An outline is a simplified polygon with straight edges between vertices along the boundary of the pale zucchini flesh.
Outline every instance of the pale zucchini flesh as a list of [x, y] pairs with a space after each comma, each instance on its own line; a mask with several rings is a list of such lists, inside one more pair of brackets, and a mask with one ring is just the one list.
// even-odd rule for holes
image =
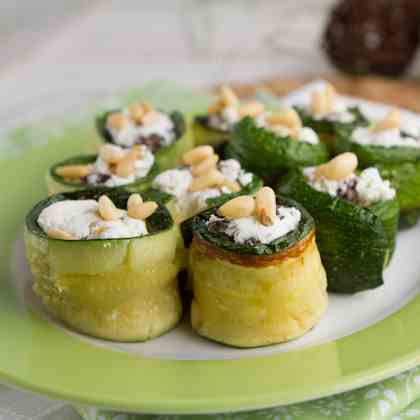
[[193, 241], [191, 250], [190, 267], [192, 276], [194, 297], [191, 309], [191, 322], [195, 331], [204, 337], [236, 347], [254, 347], [284, 342], [299, 337], [316, 325], [326, 310], [328, 301], [326, 276], [314, 238], [312, 238], [299, 256], [291, 256], [280, 260], [274, 265], [262, 267], [249, 267], [219, 259], [210, 258], [202, 253]]

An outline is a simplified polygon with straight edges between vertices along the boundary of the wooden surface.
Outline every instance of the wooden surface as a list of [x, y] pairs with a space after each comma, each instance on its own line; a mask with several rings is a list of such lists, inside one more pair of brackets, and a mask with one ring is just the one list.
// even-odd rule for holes
[[[408, 80], [393, 80], [376, 77], [357, 77], [333, 76], [318, 76], [331, 81], [340, 93], [364, 98], [369, 100], [382, 102], [397, 106], [404, 107], [420, 113], [420, 81]], [[234, 84], [234, 87], [241, 96], [249, 96], [253, 94], [258, 87], [263, 87], [268, 89], [278, 95], [284, 95], [310, 81], [315, 77], [310, 78], [288, 79], [274, 79], [255, 83], [245, 84]]]

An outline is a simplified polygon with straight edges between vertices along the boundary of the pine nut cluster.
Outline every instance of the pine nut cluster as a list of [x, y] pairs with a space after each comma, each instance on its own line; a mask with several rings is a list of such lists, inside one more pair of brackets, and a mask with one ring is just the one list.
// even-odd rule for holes
[[224, 108], [231, 107], [237, 109], [240, 117], [242, 118], [248, 116], [252, 117], [256, 117], [264, 112], [265, 108], [263, 104], [257, 101], [252, 101], [242, 104], [237, 96], [231, 88], [227, 86], [222, 86], [220, 90], [219, 99], [213, 104], [208, 108], [208, 113], [211, 114], [216, 113], [220, 113]]
[[266, 116], [266, 122], [269, 128], [274, 132], [281, 131], [286, 129], [289, 133], [290, 137], [294, 139], [299, 140], [300, 131], [302, 128], [302, 122], [297, 112], [292, 108], [285, 108], [280, 110], [272, 112]]
[[375, 124], [371, 127], [371, 131], [374, 132], [379, 132], [400, 127], [401, 118], [399, 109], [392, 109], [385, 117], [385, 118]]
[[183, 163], [190, 166], [191, 172], [193, 179], [189, 187], [189, 192], [195, 192], [214, 187], [227, 187], [233, 192], [240, 191], [241, 187], [236, 181], [232, 181], [226, 178], [217, 168], [217, 164], [219, 160], [219, 156], [214, 153], [214, 149], [210, 146], [205, 145], [199, 146], [187, 152], [183, 156]]
[[[134, 193], [136, 194], [131, 194], [127, 202], [127, 213], [130, 218], [132, 218], [144, 221], [154, 213], [158, 207], [158, 203], [151, 201], [144, 202], [140, 194]], [[115, 221], [121, 218], [124, 214], [124, 210], [118, 209], [110, 198], [105, 195], [99, 196], [98, 205], [98, 215], [102, 220], [109, 221]], [[54, 228], [47, 231], [47, 236], [52, 239], [73, 240], [78, 239], [69, 233], [61, 229]]]
[[323, 91], [316, 91], [312, 93], [310, 106], [312, 114], [316, 116], [323, 116], [330, 113], [334, 112], [336, 104], [337, 93], [335, 89], [331, 84], [327, 84], [327, 85]]
[[149, 104], [145, 103], [135, 103], [130, 105], [127, 109], [127, 113], [120, 112], [120, 111], [109, 114], [106, 121], [106, 126], [110, 129], [114, 131], [121, 131], [125, 129], [130, 123], [137, 125], [150, 125], [154, 123], [159, 119], [159, 115], [157, 111]]
[[220, 207], [218, 211], [220, 215], [228, 219], [235, 219], [253, 216], [262, 224], [266, 226], [272, 225], [276, 219], [276, 209], [277, 211], [276, 197], [274, 191], [269, 187], [262, 187], [256, 194], [255, 198], [248, 195], [240, 196], [228, 201]]

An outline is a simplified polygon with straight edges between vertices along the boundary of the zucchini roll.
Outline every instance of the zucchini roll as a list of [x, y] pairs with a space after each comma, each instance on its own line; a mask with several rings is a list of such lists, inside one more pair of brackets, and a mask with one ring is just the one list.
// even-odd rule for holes
[[416, 213], [420, 210], [420, 126], [407, 121], [402, 122], [399, 111], [395, 109], [388, 113], [383, 120], [373, 123], [368, 127], [358, 127], [348, 135], [341, 135], [338, 140], [339, 151], [350, 151], [356, 154], [362, 167], [375, 166], [379, 169], [381, 174], [392, 182], [393, 186], [397, 189], [397, 197], [401, 208], [401, 212], [404, 216]]
[[347, 107], [340, 101], [335, 89], [332, 85], [327, 84], [325, 90], [313, 92], [308, 105], [295, 107], [300, 116], [304, 125], [310, 127], [315, 130], [320, 137], [321, 141], [324, 142], [332, 153], [336, 153], [336, 145], [337, 135], [341, 134], [344, 135], [359, 126], [365, 126], [369, 123], [358, 107]]
[[211, 145], [199, 146], [184, 154], [183, 159], [184, 166], [162, 172], [153, 180], [152, 188], [164, 194], [164, 201], [171, 213], [176, 223], [180, 223], [207, 208], [239, 195], [255, 193], [262, 185], [260, 178], [243, 170], [239, 162], [234, 159], [220, 160]]
[[189, 224], [192, 231], [192, 239], [190, 257], [190, 268], [193, 284], [193, 299], [191, 309], [191, 321], [193, 329], [204, 337], [236, 347], [254, 347], [283, 342], [299, 337], [317, 324], [327, 308], [326, 277], [315, 240], [314, 220], [300, 205], [291, 200], [275, 196], [271, 188], [265, 187], [257, 192], [255, 199], [251, 196], [236, 197], [219, 207], [214, 207], [195, 216]]
[[353, 153], [343, 153], [324, 165], [293, 170], [282, 180], [277, 192], [300, 202], [314, 217], [317, 229], [317, 242], [328, 279], [328, 289], [333, 292], [346, 293], [353, 293], [377, 287], [383, 284], [383, 271], [389, 262], [394, 249], [399, 213], [399, 206], [395, 197], [396, 193], [388, 180], [383, 180], [376, 167], [368, 168], [356, 174], [357, 158]]
[[282, 110], [262, 113], [256, 118], [245, 117], [235, 127], [231, 139], [226, 148], [226, 155], [238, 159], [245, 168], [263, 177], [268, 178], [283, 173], [289, 169], [301, 166], [316, 165], [327, 161], [329, 156], [327, 148], [324, 144], [320, 142], [318, 136], [314, 130], [308, 127], [304, 127], [298, 114], [292, 109], [282, 109]]
[[176, 111], [168, 113], [154, 109], [149, 104], [141, 103], [135, 103], [123, 109], [110, 111], [103, 114], [98, 117], [96, 123], [97, 129], [100, 135], [105, 142], [117, 145], [126, 148], [136, 145], [144, 145], [148, 147], [154, 155], [159, 166], [162, 170], [174, 167], [178, 164], [181, 155], [193, 147], [193, 140], [189, 131], [184, 117], [180, 112]]
[[235, 124], [242, 118], [246, 116], [254, 117], [264, 111], [264, 105], [258, 102], [254, 101], [241, 104], [240, 100], [229, 86], [223, 86], [220, 91], [218, 100], [208, 108], [208, 114], [196, 116], [192, 126], [195, 146], [208, 144], [216, 147], [229, 140]]
[[52, 166], [47, 175], [47, 183], [48, 191], [50, 195], [62, 192], [86, 189], [91, 189], [102, 188], [106, 190], [123, 186], [128, 190], [133, 191], [140, 191], [145, 189], [150, 186], [151, 181], [158, 172], [158, 167], [155, 161], [155, 157], [148, 147], [141, 145], [125, 149], [115, 145], [108, 144], [100, 146], [99, 155], [91, 155], [77, 156], [60, 162]]
[[57, 194], [38, 203], [29, 213], [26, 219], [25, 237], [27, 256], [34, 278], [34, 290], [50, 313], [57, 318], [76, 330], [93, 336], [118, 341], [144, 341], [160, 335], [175, 326], [181, 317], [182, 309], [177, 282], [177, 276], [180, 266], [176, 251], [179, 232], [166, 208], [151, 201], [143, 202], [141, 195], [116, 190], [103, 195], [96, 191], [80, 191]]

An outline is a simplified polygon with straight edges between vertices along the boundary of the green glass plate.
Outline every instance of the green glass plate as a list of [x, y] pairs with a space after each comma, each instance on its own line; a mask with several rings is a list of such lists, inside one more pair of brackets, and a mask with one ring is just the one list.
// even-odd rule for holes
[[[330, 307], [325, 317], [317, 327], [302, 338], [286, 344], [247, 350], [234, 349], [207, 341], [193, 334], [186, 320], [172, 332], [148, 343], [120, 344], [91, 339], [72, 332], [48, 317], [31, 291], [31, 277], [25, 262], [22, 238], [24, 216], [34, 203], [45, 196], [44, 174], [51, 163], [91, 149], [97, 141], [91, 118], [108, 95], [95, 92], [77, 95], [73, 92], [50, 97], [30, 105], [12, 108], [0, 117], [3, 132], [0, 139], [0, 203], [0, 379], [16, 386], [74, 402], [125, 411], [156, 413], [203, 413], [248, 410], [302, 401], [341, 392], [373, 382], [398, 373], [420, 363], [420, 299], [417, 295], [420, 272], [420, 259], [416, 258], [420, 243], [420, 227], [400, 232], [395, 257], [385, 276], [385, 287], [353, 296], [330, 296]], [[140, 95], [164, 107], [177, 107], [186, 112], [203, 111], [210, 98], [167, 83], [153, 83], [141, 89], [119, 96], [117, 100], [125, 101]]]

